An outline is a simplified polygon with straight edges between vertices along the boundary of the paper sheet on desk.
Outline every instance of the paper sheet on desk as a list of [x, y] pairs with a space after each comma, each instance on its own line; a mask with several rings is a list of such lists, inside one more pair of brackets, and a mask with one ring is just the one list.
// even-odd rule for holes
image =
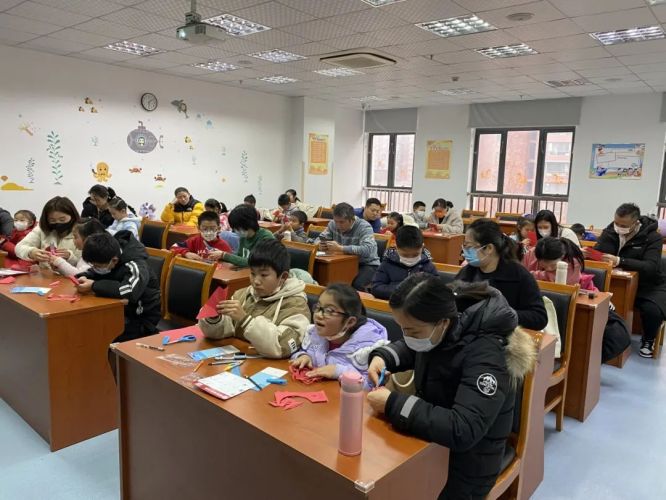
[[188, 354], [193, 360], [198, 361], [205, 359], [216, 357], [216, 356], [229, 355], [239, 352], [239, 350], [232, 346], [223, 346], [204, 350], [200, 351], [196, 351], [188, 353]]
[[197, 325], [187, 327], [168, 331], [161, 332], [162, 336], [168, 336], [173, 339], [177, 339], [188, 335], [192, 335], [198, 339], [205, 338], [201, 330]]
[[218, 287], [213, 294], [202, 308], [196, 318], [197, 320], [202, 319], [219, 316], [219, 313], [215, 310], [218, 303], [227, 299], [227, 295], [228, 289], [226, 288]]
[[22, 270], [6, 269], [0, 269], [0, 276], [11, 276], [27, 274], [30, 273], [26, 270]]
[[40, 295], [44, 295], [50, 292], [51, 288], [29, 287], [15, 287], [9, 292], [13, 294], [24, 293], [32, 293]]
[[214, 376], [201, 379], [193, 384], [198, 388], [222, 400], [227, 400], [233, 397], [249, 390], [254, 387], [250, 381], [228, 372], [224, 372]]
[[[272, 385], [267, 380], [274, 378], [281, 378], [288, 373], [287, 371], [278, 369], [276, 368], [268, 367], [251, 376], [252, 380], [258, 385], [262, 388]], [[256, 391], [260, 390], [256, 387], [251, 388]]]

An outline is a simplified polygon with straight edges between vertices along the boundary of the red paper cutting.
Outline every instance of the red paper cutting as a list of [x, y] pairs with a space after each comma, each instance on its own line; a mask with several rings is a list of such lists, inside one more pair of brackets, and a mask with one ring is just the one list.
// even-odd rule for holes
[[303, 383], [306, 385], [310, 385], [315, 382], [322, 380], [324, 378], [320, 376], [312, 377], [307, 377], [307, 374], [312, 370], [309, 368], [296, 368], [292, 365], [289, 369], [290, 369], [292, 375], [292, 379]]
[[536, 232], [532, 231], [531, 231], [527, 233], [527, 238], [529, 239], [532, 246], [535, 246], [537, 241], [538, 241], [537, 238]]
[[204, 336], [198, 325], [194, 325], [188, 327], [167, 331], [162, 332], [162, 336], [169, 336], [172, 340], [180, 338], [188, 335], [192, 335], [198, 339], [204, 338]]
[[602, 252], [590, 247], [586, 247], [585, 249], [587, 252], [587, 258], [588, 258], [594, 261], [599, 261], [599, 262], [603, 261], [602, 256]]
[[0, 280], [0, 284], [7, 285], [8, 285], [12, 284], [16, 282], [16, 280], [14, 277], [10, 276]]
[[294, 400], [293, 398], [303, 398], [308, 400], [313, 403], [321, 403], [328, 402], [328, 399], [324, 391], [306, 392], [277, 391], [275, 394], [275, 402], [269, 402], [269, 404], [274, 407], [282, 407], [286, 411], [295, 408], [304, 404], [303, 402]]
[[51, 283], [50, 282], [49, 287], [54, 287], [60, 285], [60, 281], [55, 281]]
[[219, 316], [219, 313], [215, 310], [218, 303], [227, 299], [227, 288], [218, 287], [217, 289], [202, 308], [196, 318], [197, 320], [207, 318]]

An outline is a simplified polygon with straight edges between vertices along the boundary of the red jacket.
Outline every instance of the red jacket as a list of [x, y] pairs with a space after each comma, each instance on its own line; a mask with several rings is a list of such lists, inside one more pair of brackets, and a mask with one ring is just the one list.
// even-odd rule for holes
[[207, 257], [211, 247], [217, 250], [233, 254], [231, 249], [227, 242], [219, 238], [219, 237], [212, 241], [207, 243], [203, 239], [200, 234], [185, 240], [186, 247], [174, 246], [170, 249], [178, 255], [183, 255], [189, 252], [199, 255], [205, 258]]
[[18, 259], [15, 253], [15, 248], [17, 244], [21, 241], [33, 230], [35, 226], [34, 226], [22, 231], [17, 231], [15, 228], [12, 232], [8, 240], [0, 246], [0, 250], [2, 250], [8, 253], [8, 257], [13, 260], [17, 260]]

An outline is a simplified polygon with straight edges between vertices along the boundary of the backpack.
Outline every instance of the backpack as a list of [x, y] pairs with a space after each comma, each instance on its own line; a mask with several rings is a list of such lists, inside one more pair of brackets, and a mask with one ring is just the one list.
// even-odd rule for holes
[[602, 364], [618, 356], [631, 345], [631, 335], [626, 323], [622, 317], [613, 310], [610, 310], [607, 323], [604, 330], [602, 349]]

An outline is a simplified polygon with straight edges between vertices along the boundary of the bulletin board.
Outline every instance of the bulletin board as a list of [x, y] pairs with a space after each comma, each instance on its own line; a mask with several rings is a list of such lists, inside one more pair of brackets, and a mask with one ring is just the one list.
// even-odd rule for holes
[[308, 173], [315, 175], [324, 175], [328, 174], [328, 158], [329, 136], [326, 134], [309, 133], [309, 138]]
[[645, 143], [623, 143], [621, 144], [593, 144], [591, 164], [590, 166], [589, 177], [593, 179], [636, 180], [642, 179], [642, 170], [645, 151]]
[[425, 178], [436, 179], [450, 179], [450, 162], [451, 158], [453, 141], [427, 141], [426, 171]]

